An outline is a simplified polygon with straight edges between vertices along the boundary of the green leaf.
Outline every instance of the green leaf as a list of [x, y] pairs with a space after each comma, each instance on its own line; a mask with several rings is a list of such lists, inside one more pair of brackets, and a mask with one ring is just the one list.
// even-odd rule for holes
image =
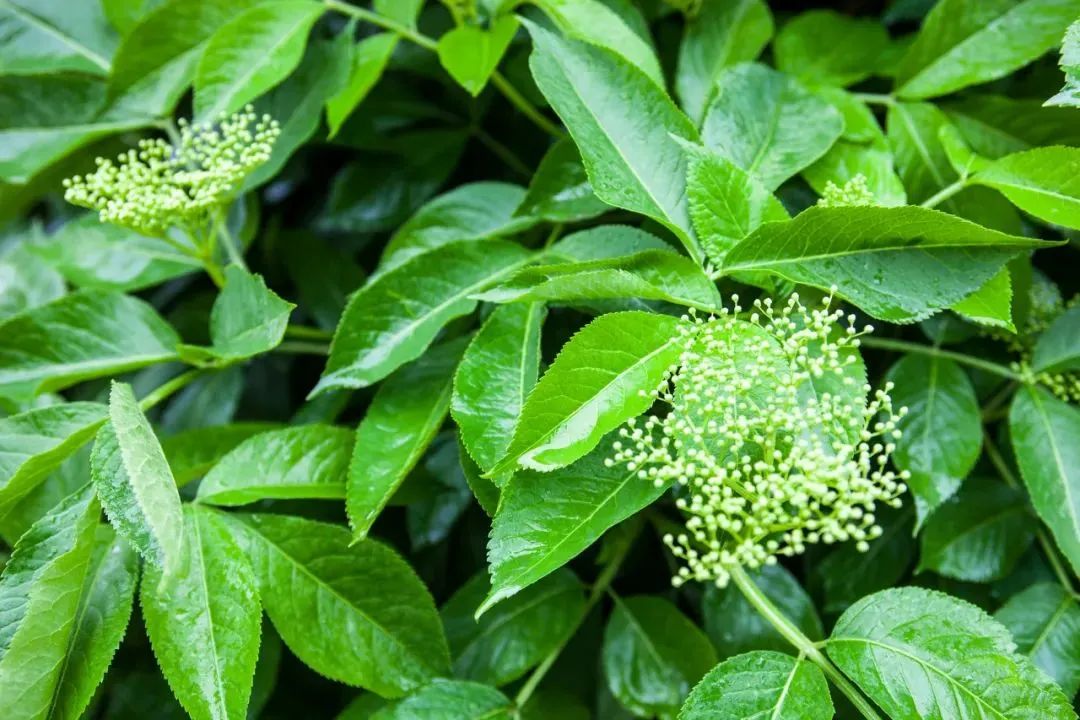
[[994, 617], [1010, 631], [1017, 645], [1017, 651], [1031, 658], [1033, 663], [1059, 684], [1068, 698], [1074, 697], [1080, 687], [1080, 606], [1074, 596], [1057, 583], [1044, 583], [1034, 585], [1015, 595], [995, 613]]
[[428, 448], [449, 410], [455, 370], [465, 348], [466, 338], [459, 338], [436, 347], [421, 358], [397, 371], [380, 387], [357, 431], [346, 487], [346, 510], [356, 539], [363, 539], [394, 493]]
[[1008, 266], [1006, 266], [980, 288], [963, 300], [953, 305], [951, 309], [965, 319], [984, 326], [1003, 328], [1011, 333], [1016, 331], [1013, 321], [1013, 308], [1012, 281]]
[[299, 295], [299, 303], [320, 328], [332, 331], [336, 326], [351, 293], [365, 282], [366, 274], [349, 254], [312, 234], [305, 232], [289, 238], [300, 242], [286, 242], [282, 248], [283, 258]]
[[201, 270], [202, 266], [198, 260], [178, 252], [163, 240], [142, 236], [132, 230], [103, 223], [92, 213], [67, 223], [48, 238], [47, 242], [34, 245], [33, 250], [73, 284], [82, 288], [128, 291], [138, 290], [159, 284], [167, 280]]
[[527, 251], [518, 245], [500, 241], [451, 244], [414, 258], [372, 280], [351, 297], [334, 337], [327, 366], [313, 394], [333, 388], [354, 388], [365, 387], [385, 377], [398, 367], [420, 356], [447, 322], [472, 311], [477, 303], [471, 296], [519, 268], [528, 257]]
[[675, 80], [675, 86], [684, 110], [696, 122], [700, 122], [714, 93], [717, 78], [725, 67], [756, 59], [773, 35], [773, 19], [767, 4], [761, 0], [732, 0], [728, 2], [702, 2], [696, 16], [687, 20], [682, 41], [680, 45]]
[[107, 75], [110, 69], [110, 60], [116, 41], [99, 2], [69, 3], [64, 0], [5, 0], [0, 5], [0, 36], [5, 37], [0, 52], [0, 75], [73, 72], [95, 75]]
[[611, 692], [622, 705], [641, 716], [669, 716], [675, 713], [691, 689], [717, 662], [716, 654], [706, 635], [668, 601], [654, 596], [637, 596], [617, 601], [604, 633], [601, 660], [605, 676]]
[[688, 193], [690, 213], [698, 238], [710, 261], [721, 267], [729, 250], [764, 223], [788, 220], [789, 215], [779, 201], [752, 176], [722, 156], [696, 148], [688, 149], [689, 160], [688, 177]]
[[839, 619], [827, 644], [828, 657], [894, 720], [915, 720], [928, 717], [973, 717], [1070, 719], [1076, 717], [1063, 693], [1026, 658], [1013, 653], [1014, 646], [1007, 630], [977, 607], [936, 591], [910, 587], [888, 590], [872, 595], [855, 604]]
[[184, 512], [184, 543], [176, 574], [164, 591], [161, 571], [153, 565], [147, 565], [140, 596], [144, 619], [155, 657], [174, 694], [194, 720], [223, 720], [246, 717], [258, 653], [261, 617], [256, 580], [251, 566], [222, 518], [209, 510], [188, 506]]
[[7, 513], [16, 503], [37, 486], [68, 457], [74, 453], [95, 434], [108, 413], [106, 407], [97, 403], [73, 402], [32, 409], [25, 412], [0, 419], [0, 517]]
[[483, 90], [517, 32], [519, 23], [514, 15], [507, 15], [498, 19], [487, 29], [471, 25], [461, 25], [440, 36], [437, 45], [437, 53], [441, 64], [457, 82], [475, 97]]
[[226, 454], [207, 474], [198, 487], [198, 502], [221, 506], [243, 505], [265, 499], [343, 499], [345, 495], [345, 481], [353, 440], [353, 431], [326, 425], [306, 425], [266, 432], [247, 438]]
[[709, 312], [719, 309], [721, 300], [715, 284], [692, 260], [667, 250], [647, 250], [633, 255], [571, 263], [548, 264], [524, 268], [506, 281], [477, 295], [477, 299], [498, 303], [547, 301], [554, 303], [609, 299], [643, 299], [660, 300]]
[[555, 243], [545, 251], [542, 257], [556, 263], [588, 262], [598, 260], [625, 257], [648, 251], [659, 251], [674, 252], [674, 248], [656, 236], [639, 228], [622, 225], [602, 225], [572, 233]]
[[[948, 118], [937, 106], [927, 103], [912, 103], [896, 102], [889, 106], [887, 113], [887, 133], [899, 175], [907, 192], [909, 202], [913, 204], [923, 202], [958, 178], [939, 139], [939, 130], [949, 122]], [[953, 201], [949, 200], [941, 205], [947, 209], [953, 209]]]
[[267, 287], [261, 276], [252, 274], [232, 264], [225, 271], [226, 284], [213, 305], [210, 318], [210, 332], [212, 344], [209, 348], [182, 345], [181, 354], [188, 354], [198, 359], [204, 356], [221, 363], [230, 363], [270, 351], [279, 344], [284, 336], [289, 317], [295, 305], [283, 300]]
[[686, 204], [686, 162], [674, 136], [696, 141], [697, 134], [692, 124], [645, 73], [613, 52], [553, 34], [534, 24], [525, 23], [535, 42], [529, 65], [538, 86], [566, 126], [582, 154], [583, 162], [595, 195], [606, 203], [651, 217], [671, 229], [693, 254], [697, 252]]
[[824, 289], [836, 286], [838, 294], [875, 317], [893, 322], [911, 322], [953, 305], [975, 291], [992, 278], [1008, 260], [1024, 250], [1046, 245], [1041, 241], [1001, 233], [942, 212], [918, 207], [811, 207], [789, 222], [765, 224], [729, 252], [724, 269], [729, 273], [750, 270], [771, 272], [791, 281]]
[[91, 470], [93, 483], [105, 511], [116, 530], [149, 562], [161, 568], [166, 579], [171, 578], [181, 567], [184, 549], [184, 523], [175, 481], [153, 430], [137, 404], [130, 385], [114, 382], [111, 391], [109, 409], [110, 422], [102, 427], [97, 436], [91, 457]]
[[1066, 31], [1062, 44], [1060, 66], [1065, 76], [1065, 85], [1061, 91], [1046, 101], [1045, 106], [1059, 106], [1076, 107], [1080, 106], [1080, 62], [1080, 21], [1074, 21]]
[[462, 445], [483, 471], [491, 470], [507, 451], [519, 416], [527, 396], [535, 384], [539, 373], [541, 328], [547, 311], [541, 303], [521, 303], [496, 308], [470, 343], [454, 376], [451, 412], [458, 427]]
[[550, 471], [570, 464], [596, 447], [602, 437], [628, 419], [644, 412], [653, 403], [649, 393], [661, 380], [665, 372], [683, 349], [678, 330], [679, 319], [669, 316], [632, 311], [603, 315], [578, 332], [563, 348], [527, 398], [507, 453], [488, 474], [494, 476], [521, 467], [544, 471]]
[[1032, 368], [1036, 373], [1047, 372], [1064, 372], [1080, 369], [1080, 307], [1075, 307], [1057, 317], [1040, 335], [1033, 350], [1031, 362]]
[[350, 68], [348, 78], [345, 85], [326, 101], [327, 123], [329, 127], [329, 137], [333, 138], [337, 134], [348, 117], [368, 94], [381, 77], [392, 54], [397, 45], [398, 37], [391, 33], [383, 33], [368, 37], [353, 45], [350, 37]]
[[389, 548], [370, 539], [350, 546], [351, 536], [345, 528], [294, 517], [250, 514], [234, 524], [256, 571], [263, 606], [288, 648], [302, 661], [321, 674], [336, 681], [361, 686], [386, 697], [398, 697], [425, 684], [449, 668], [449, 655], [437, 611], [427, 589], [404, 560]]
[[662, 71], [654, 51], [648, 42], [635, 32], [616, 11], [600, 0], [532, 0], [536, 5], [543, 9], [557, 27], [567, 36], [616, 53], [643, 71], [662, 89], [665, 85]]
[[896, 450], [893, 456], [896, 467], [912, 473], [907, 483], [913, 494], [917, 511], [917, 528], [932, 511], [953, 495], [976, 464], [982, 450], [982, 424], [979, 405], [973, 385], [964, 371], [954, 361], [911, 354], [901, 358], [889, 371], [889, 380], [896, 384], [891, 394], [895, 407], [908, 407], [908, 414], [899, 420], [898, 428], [903, 434], [896, 441]]
[[[721, 589], [709, 584], [705, 591], [702, 603], [702, 612], [705, 628], [721, 658], [727, 658], [758, 650], [788, 651], [791, 645], [745, 598], [734, 585]], [[824, 636], [821, 622], [810, 598], [792, 574], [780, 565], [765, 567], [752, 575], [755, 583], [768, 598], [811, 640], [821, 640]]]
[[959, 493], [948, 499], [931, 514], [921, 534], [921, 558], [918, 570], [931, 570], [946, 577], [972, 582], [987, 582], [1003, 578], [1010, 573], [1034, 537], [1034, 526], [1021, 493], [997, 481], [982, 481], [972, 477]]
[[195, 428], [170, 435], [162, 440], [162, 448], [178, 486], [182, 486], [204, 475], [227, 454], [244, 441], [253, 436], [277, 428], [274, 423], [264, 422], [246, 422]]
[[401, 701], [376, 712], [369, 720], [510, 720], [512, 716], [513, 703], [496, 689], [472, 682], [438, 679]]
[[689, 695], [679, 714], [679, 720], [750, 720], [767, 717], [771, 720], [830, 720], [835, 714], [825, 677], [815, 664], [777, 652], [755, 651], [726, 660], [708, 673]]
[[875, 73], [882, 54], [889, 44], [889, 36], [884, 26], [876, 19], [858, 19], [830, 10], [811, 10], [798, 15], [782, 27], [774, 42], [774, 52], [777, 69], [794, 75], [809, 83], [844, 87], [856, 83]]
[[464, 240], [479, 240], [511, 235], [530, 226], [533, 222], [531, 218], [515, 217], [515, 211], [524, 198], [524, 191], [520, 186], [501, 182], [478, 182], [462, 185], [428, 202], [398, 228], [384, 249], [378, 269], [378, 275], [402, 265], [407, 260], [445, 245]]
[[67, 290], [63, 277], [38, 255], [40, 244], [21, 243], [6, 253], [0, 253], [0, 322], [31, 308], [41, 306], [66, 294]]
[[991, 187], [999, 191], [1018, 207], [1043, 221], [1080, 230], [1080, 180], [1076, 177], [1080, 169], [1080, 148], [1054, 146], [1034, 149], [1006, 156], [994, 162], [971, 178], [972, 182]]
[[975, 3], [967, 0], [941, 0], [927, 16], [918, 35], [897, 67], [896, 94], [907, 99], [921, 99], [943, 95], [968, 86], [1000, 78], [1027, 64], [1057, 46], [1068, 25], [1080, 14], [1080, 3], [1075, 0], [984, 0]]
[[515, 216], [537, 218], [553, 222], [570, 222], [592, 218], [608, 210], [609, 206], [595, 196], [582, 163], [581, 156], [573, 142], [569, 140], [563, 140], [553, 144], [542, 159], [532, 178], [526, 195], [514, 212]]
[[718, 93], [707, 108], [702, 127], [702, 143], [758, 179], [767, 190], [772, 190], [821, 157], [841, 135], [844, 125], [842, 116], [835, 108], [812, 93], [793, 77], [756, 63], [745, 63], [725, 70], [717, 79]]
[[401, 23], [407, 27], [415, 28], [418, 17], [424, 4], [424, 0], [373, 0], [373, 9], [379, 14]]
[[965, 140], [974, 151], [983, 156], [994, 159], [1037, 146], [1061, 144], [1071, 146], [1080, 146], [1080, 128], [1076, 128], [1074, 110], [1067, 108], [1050, 108], [1042, 106], [1037, 100], [1012, 98], [999, 95], [979, 94], [972, 93], [943, 105], [949, 119], [961, 132]]
[[[20, 538], [0, 579], [0, 697], [5, 698], [5, 716], [19, 720], [48, 717], [54, 700], [63, 700], [56, 693], [66, 693], [72, 688], [64, 687], [65, 663], [73, 641], [83, 629], [78, 614], [82, 603], [85, 579], [91, 566], [100, 509], [89, 488], [85, 487], [63, 501], [37, 522]], [[85, 689], [76, 677], [76, 692], [89, 694]], [[86, 699], [72, 698], [76, 704], [85, 704]], [[118, 599], [124, 589], [118, 587]]]
[[493, 588], [476, 614], [483, 614], [500, 601], [510, 597], [561, 567], [595, 542], [605, 531], [655, 501], [665, 491], [622, 467], [607, 467], [604, 461], [610, 452], [603, 446], [567, 468], [544, 474], [533, 471], [523, 471], [516, 474], [503, 490], [500, 506], [493, 522], [488, 544], [488, 559]]
[[299, 65], [311, 27], [326, 9], [321, 4], [310, 0], [275, 0], [261, 3], [236, 15], [213, 33], [202, 52], [194, 77], [194, 109], [196, 120], [210, 123], [218, 117], [235, 111], [281, 82]]
[[178, 338], [172, 328], [145, 302], [119, 293], [88, 290], [72, 294], [12, 318], [0, 325], [0, 334], [4, 339], [0, 352], [0, 395], [28, 398], [39, 393], [60, 390], [85, 380], [118, 374], [173, 359]]
[[440, 611], [454, 662], [455, 677], [500, 686], [514, 681], [566, 642], [576, 629], [585, 610], [585, 597], [581, 584], [569, 570], [561, 569], [494, 608], [477, 620], [473, 616], [491, 588], [485, 572], [473, 577], [448, 600]]
[[1009, 429], [1016, 458], [1036, 511], [1052, 532], [1058, 546], [1076, 571], [1080, 571], [1080, 446], [1074, 441], [1080, 431], [1080, 410], [1056, 398], [1040, 387], [1023, 387], [1016, 395], [1009, 415]]

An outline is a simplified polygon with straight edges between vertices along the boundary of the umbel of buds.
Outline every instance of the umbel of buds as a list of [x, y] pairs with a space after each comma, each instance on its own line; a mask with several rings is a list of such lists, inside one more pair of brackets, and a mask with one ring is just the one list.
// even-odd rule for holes
[[907, 475], [886, 467], [899, 433], [897, 422], [907, 409], [893, 410], [888, 386], [871, 394], [858, 351], [859, 337], [873, 328], [855, 329], [855, 317], [831, 308], [831, 295], [816, 309], [806, 309], [795, 294], [780, 308], [770, 300], [758, 301], [746, 313], [733, 295], [733, 306], [709, 317], [685, 316], [680, 328], [684, 351], [653, 392], [659, 412], [628, 422], [620, 431], [608, 465], [622, 465], [660, 487], [676, 483], [677, 506], [685, 517], [685, 531], [663, 538], [682, 565], [672, 581], [676, 587], [691, 579], [726, 585], [732, 567], [756, 568], [804, 552], [808, 544], [854, 541], [863, 552], [882, 531], [874, 511], [879, 502], [897, 508]]
[[279, 124], [268, 116], [257, 117], [249, 105], [241, 112], [221, 117], [218, 123], [210, 125], [190, 125], [181, 119], [176, 146], [161, 139], [144, 139], [133, 149], [113, 160], [98, 158], [95, 172], [65, 180], [65, 197], [68, 202], [99, 211], [102, 221], [131, 228], [147, 235], [162, 237], [173, 227], [179, 227], [190, 235], [203, 234], [215, 211], [231, 201], [246, 176], [269, 159], [274, 143], [280, 132]]
[[827, 182], [821, 197], [817, 203], [818, 207], [850, 207], [871, 206], [877, 204], [876, 197], [870, 189], [866, 178], [863, 174], [858, 173], [840, 187], [831, 181]]

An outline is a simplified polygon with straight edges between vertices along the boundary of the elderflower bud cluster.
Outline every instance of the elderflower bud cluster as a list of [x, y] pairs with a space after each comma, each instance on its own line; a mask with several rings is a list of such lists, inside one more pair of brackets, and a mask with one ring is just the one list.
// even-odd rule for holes
[[64, 180], [65, 199], [73, 204], [97, 210], [103, 221], [131, 228], [148, 235], [162, 237], [174, 226], [196, 233], [206, 225], [213, 212], [231, 200], [245, 178], [256, 168], [267, 161], [280, 131], [278, 123], [267, 115], [258, 118], [250, 105], [242, 111], [229, 116], [223, 115], [217, 125], [190, 125], [181, 119], [179, 126], [179, 143], [175, 146], [161, 139], [144, 139], [133, 149], [113, 160], [98, 158], [96, 172]]
[[677, 507], [685, 514], [685, 532], [665, 535], [664, 541], [683, 564], [672, 581], [676, 587], [691, 579], [726, 585], [731, 567], [757, 568], [804, 552], [809, 544], [854, 541], [862, 552], [882, 531], [875, 514], [877, 503], [898, 507], [908, 475], [885, 467], [899, 435], [898, 422], [907, 409], [894, 410], [889, 395], [891, 383], [871, 395], [858, 360], [859, 337], [873, 328], [855, 329], [855, 317], [831, 308], [831, 296], [819, 308], [806, 309], [795, 294], [780, 308], [770, 300], [756, 301], [748, 314], [737, 304], [705, 319], [690, 312], [679, 327], [684, 349], [653, 393], [661, 412], [630, 421], [621, 429], [608, 465], [622, 465], [658, 487], [677, 484]]
[[1011, 363], [1011, 369], [1019, 375], [1021, 382], [1027, 385], [1041, 385], [1062, 401], [1067, 402], [1080, 403], [1080, 372], [1075, 371], [1055, 372], [1049, 371], [1035, 372], [1027, 359]]
[[859, 172], [842, 186], [837, 186], [833, 181], [828, 181], [822, 195], [817, 204], [820, 207], [848, 207], [871, 206], [877, 204], [876, 197], [870, 189], [865, 176]]

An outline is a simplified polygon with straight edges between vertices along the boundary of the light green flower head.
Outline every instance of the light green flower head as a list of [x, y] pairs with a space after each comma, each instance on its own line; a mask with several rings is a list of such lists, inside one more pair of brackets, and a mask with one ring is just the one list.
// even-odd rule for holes
[[181, 119], [176, 146], [162, 139], [143, 139], [136, 148], [119, 156], [115, 161], [98, 157], [96, 172], [64, 180], [65, 198], [68, 202], [98, 211], [102, 221], [130, 228], [147, 235], [162, 237], [174, 226], [192, 234], [201, 234], [214, 212], [232, 200], [246, 176], [269, 159], [274, 143], [280, 132], [279, 124], [268, 116], [257, 117], [249, 105], [243, 111], [221, 118], [216, 125], [189, 125]]
[[869, 187], [865, 176], [859, 173], [840, 186], [829, 180], [817, 204], [820, 207], [853, 207], [872, 206], [878, 204], [875, 196]]
[[685, 516], [685, 531], [663, 538], [682, 565], [672, 582], [678, 586], [691, 579], [726, 585], [731, 567], [757, 568], [803, 552], [809, 544], [854, 541], [861, 551], [882, 532], [874, 512], [878, 503], [898, 507], [907, 474], [894, 472], [886, 466], [900, 432], [896, 425], [907, 409], [894, 410], [889, 396], [890, 384], [871, 394], [858, 351], [859, 337], [873, 328], [855, 329], [855, 318], [831, 307], [831, 296], [815, 309], [806, 309], [795, 294], [781, 307], [775, 309], [771, 300], [756, 301], [748, 314], [738, 305], [706, 318], [688, 315], [682, 324], [684, 351], [653, 394], [663, 411], [627, 423], [620, 431], [608, 463], [623, 465], [657, 486], [678, 485], [676, 504]]

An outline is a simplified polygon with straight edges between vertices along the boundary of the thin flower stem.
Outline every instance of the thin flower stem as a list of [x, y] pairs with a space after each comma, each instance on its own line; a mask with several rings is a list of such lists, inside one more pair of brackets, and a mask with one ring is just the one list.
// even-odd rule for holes
[[[435, 52], [438, 47], [437, 41], [413, 29], [375, 12], [336, 0], [322, 0], [327, 8], [386, 29], [428, 50]], [[520, 111], [540, 128], [560, 140], [566, 136], [564, 131], [549, 120], [500, 73], [496, 70], [491, 76], [491, 83]]]
[[967, 178], [963, 177], [958, 180], [945, 187], [937, 193], [926, 200], [920, 206], [926, 208], [933, 208], [955, 195], [967, 187]]
[[[600, 573], [592, 587], [585, 605], [573, 630], [566, 635], [566, 640], [548, 654], [527, 679], [520, 689], [515, 699], [515, 706], [519, 711], [529, 699], [558, 658], [568, 642], [577, 632], [593, 608], [605, 594], [618, 573], [633, 543], [635, 538], [628, 538], [621, 547], [617, 555], [611, 559]], [[638, 532], [643, 524], [639, 523], [637, 527]]]
[[[1065, 566], [1052, 539], [1040, 523], [1036, 531], [1036, 538], [1060, 584], [1070, 593], [1074, 593], [1071, 575]], [[989, 458], [998, 473], [1006, 484], [1015, 489], [1019, 490], [1021, 486], [988, 432], [984, 432], [984, 447]]]
[[851, 93], [855, 98], [865, 103], [886, 106], [888, 107], [896, 104], [896, 100], [892, 95], [872, 93]]
[[330, 346], [326, 343], [311, 342], [299, 341], [285, 341], [279, 344], [275, 349], [277, 351], [292, 354], [310, 354], [328, 356], [330, 352]]
[[243, 257], [239, 251], [235, 242], [228, 228], [222, 211], [219, 209], [215, 212], [214, 221], [214, 227], [213, 231], [219, 236], [231, 263], [246, 271], [248, 269]]
[[139, 403], [140, 409], [145, 412], [168, 398], [204, 374], [206, 370], [200, 369], [192, 369], [181, 374], [164, 383], [146, 395]]
[[922, 344], [899, 340], [869, 336], [863, 336], [860, 340], [861, 346], [920, 354], [932, 357], [948, 359], [1003, 377], [1020, 382], [1024, 381], [1021, 375], [1006, 366], [969, 355]]
[[800, 631], [772, 602], [760, 589], [741, 567], [736, 566], [730, 570], [732, 579], [749, 603], [787, 640], [802, 654], [820, 668], [828, 678], [851, 702], [867, 720], [882, 720], [881, 716], [870, 701], [864, 696], [818, 648], [817, 644]]
[[291, 324], [286, 327], [285, 337], [321, 341], [329, 341], [333, 338], [333, 333], [319, 328]]

